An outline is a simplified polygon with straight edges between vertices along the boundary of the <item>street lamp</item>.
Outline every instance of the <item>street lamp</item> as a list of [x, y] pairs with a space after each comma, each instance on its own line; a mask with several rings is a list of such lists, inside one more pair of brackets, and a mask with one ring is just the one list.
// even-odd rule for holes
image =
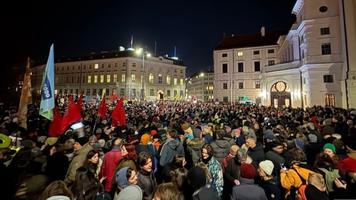
[[138, 48], [135, 52], [137, 56], [142, 56], [142, 70], [141, 87], [141, 100], [144, 100], [145, 98], [144, 88], [145, 76], [145, 55], [147, 58], [151, 57], [151, 54], [143, 49], [144, 48]]

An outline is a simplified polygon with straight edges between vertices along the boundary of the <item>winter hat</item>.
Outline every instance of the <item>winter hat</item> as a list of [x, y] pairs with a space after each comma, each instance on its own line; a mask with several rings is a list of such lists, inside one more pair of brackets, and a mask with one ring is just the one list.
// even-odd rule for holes
[[240, 169], [241, 177], [243, 178], [250, 179], [254, 179], [255, 175], [256, 177], [256, 172], [255, 167], [251, 164], [242, 163]]
[[47, 200], [70, 200], [70, 198], [66, 196], [60, 195], [54, 195], [56, 196], [52, 196], [46, 199]]
[[140, 141], [141, 144], [146, 145], [150, 142], [151, 138], [151, 135], [150, 135], [146, 133], [142, 135]]
[[335, 154], [336, 150], [336, 149], [334, 145], [330, 143], [326, 143], [323, 147], [323, 150], [328, 149], [332, 150]]
[[188, 129], [189, 128], [189, 124], [186, 122], [182, 124], [181, 127], [183, 130], [184, 131]]
[[114, 200], [142, 200], [143, 198], [143, 196], [142, 191], [140, 187], [136, 185], [130, 185], [123, 189]]
[[0, 133], [0, 149], [4, 148], [8, 148], [10, 146], [11, 142], [11, 140], [7, 135], [3, 134]]
[[87, 142], [88, 144], [88, 140], [89, 141], [87, 137], [83, 136], [85, 137], [74, 137], [75, 142], [77, 142], [82, 146], [84, 146]]
[[99, 139], [97, 142], [102, 149], [105, 145], [105, 140], [103, 139]]
[[317, 143], [317, 136], [314, 134], [309, 134], [308, 137], [310, 143]]
[[304, 147], [304, 143], [300, 138], [299, 140], [298, 138], [294, 140], [295, 146], [300, 149], [303, 149]]
[[151, 133], [151, 136], [157, 135], [157, 131], [155, 130], [151, 130], [150, 135]]
[[127, 187], [129, 185], [126, 175], [127, 175], [128, 167], [125, 167], [121, 169], [116, 173], [116, 182], [119, 188], [123, 189]]
[[259, 164], [259, 167], [268, 175], [272, 175], [273, 170], [274, 166], [273, 162], [269, 160], [263, 160], [265, 161], [261, 161]]
[[57, 143], [58, 139], [57, 137], [49, 137], [46, 139], [46, 143], [50, 146], [51, 146], [55, 145]]

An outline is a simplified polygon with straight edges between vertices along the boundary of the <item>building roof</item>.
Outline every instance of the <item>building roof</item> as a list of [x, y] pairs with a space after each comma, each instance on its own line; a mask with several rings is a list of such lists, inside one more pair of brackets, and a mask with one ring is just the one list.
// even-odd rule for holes
[[285, 34], [285, 32], [266, 32], [265, 36], [262, 36], [261, 33], [254, 34], [250, 35], [240, 35], [224, 37], [222, 40], [215, 49], [216, 50], [231, 49], [236, 48], [255, 47], [260, 46], [277, 45], [277, 41], [280, 36]]
[[[98, 60], [103, 59], [107, 59], [125, 57], [130, 57], [143, 58], [140, 56], [138, 57], [135, 53], [134, 51], [129, 50], [126, 50], [122, 51], [103, 51], [99, 53], [92, 52], [91, 54], [83, 56], [77, 57], [69, 57], [59, 58], [54, 61], [57, 63], [74, 62], [79, 61]], [[179, 65], [183, 66], [184, 65], [183, 61], [179, 59], [180, 60], [175, 59], [165, 56], [159, 56], [156, 58], [168, 60], [174, 61], [173, 62], [174, 65]]]

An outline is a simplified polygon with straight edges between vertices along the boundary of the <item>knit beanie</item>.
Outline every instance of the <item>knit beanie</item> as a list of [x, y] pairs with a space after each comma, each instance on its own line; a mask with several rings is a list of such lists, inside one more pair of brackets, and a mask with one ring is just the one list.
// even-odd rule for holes
[[148, 134], [146, 133], [142, 135], [141, 138], [140, 143], [144, 145], [146, 145], [150, 142], [151, 138], [152, 137]]
[[7, 135], [3, 134], [0, 133], [0, 149], [3, 148], [8, 148], [10, 146], [11, 142], [10, 136], [9, 138]]
[[142, 191], [140, 187], [136, 185], [130, 185], [123, 189], [114, 200], [141, 200], [143, 199], [143, 195]]
[[119, 188], [123, 189], [127, 187], [129, 185], [126, 175], [127, 175], [128, 167], [125, 167], [121, 169], [116, 173], [116, 182]]
[[260, 169], [262, 169], [266, 174], [270, 176], [271, 175], [272, 175], [273, 170], [274, 166], [273, 162], [269, 160], [264, 160], [266, 161], [261, 161], [259, 164]]
[[251, 164], [249, 164], [243, 163], [240, 168], [241, 177], [243, 178], [250, 179], [254, 179], [255, 175], [256, 177], [256, 172], [255, 167]]
[[332, 150], [335, 154], [336, 150], [336, 149], [334, 145], [330, 143], [326, 143], [323, 147], [323, 150], [328, 149]]

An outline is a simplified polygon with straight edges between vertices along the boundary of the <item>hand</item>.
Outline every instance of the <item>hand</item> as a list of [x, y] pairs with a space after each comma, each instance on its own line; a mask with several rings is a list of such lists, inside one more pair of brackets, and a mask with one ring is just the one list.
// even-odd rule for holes
[[337, 188], [341, 188], [346, 189], [347, 185], [347, 183], [345, 183], [337, 178], [334, 180], [334, 182]]
[[236, 179], [234, 181], [235, 185], [240, 185], [240, 181]]
[[100, 183], [101, 183], [108, 177], [103, 177], [100, 179]]

